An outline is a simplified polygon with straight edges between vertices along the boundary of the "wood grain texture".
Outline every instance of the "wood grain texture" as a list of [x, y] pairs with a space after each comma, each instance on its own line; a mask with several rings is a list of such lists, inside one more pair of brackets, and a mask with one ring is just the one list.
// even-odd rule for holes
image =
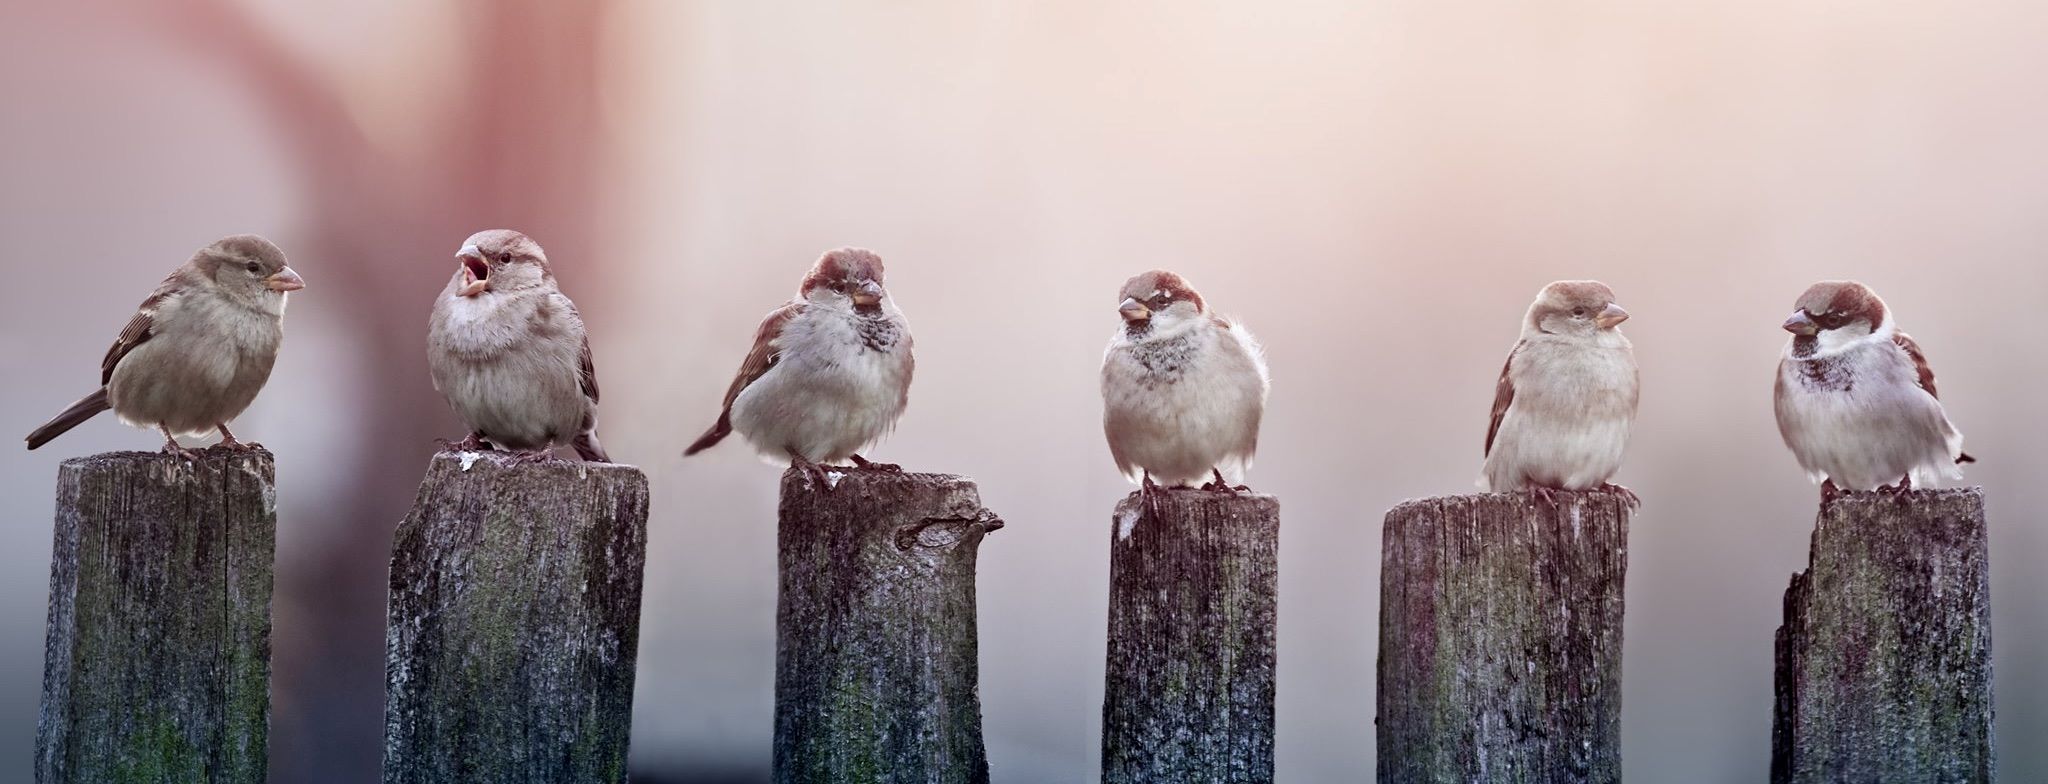
[[43, 693], [39, 718], [35, 775], [37, 782], [263, 782], [266, 774], [269, 709], [271, 606], [276, 518], [273, 457], [265, 450], [235, 451], [215, 448], [199, 452], [194, 462], [158, 453], [118, 452], [66, 460], [59, 471]]
[[1771, 780], [1775, 784], [1882, 781], [1983, 784], [1995, 780], [1987, 533], [1982, 491], [1959, 489], [1844, 493], [1822, 505], [1812, 537], [1808, 570], [1794, 575], [1784, 598], [1784, 622], [1776, 637], [1776, 683]]
[[520, 464], [499, 454], [442, 452], [432, 459], [414, 507], [397, 529], [390, 568], [384, 782], [625, 782], [646, 546], [648, 487], [644, 474], [631, 466], [560, 461]]
[[1523, 492], [1445, 497], [1406, 502], [1388, 513], [1383, 531], [1377, 733], [1379, 782], [1618, 782], [1621, 774], [1620, 718], [1623, 611], [1630, 506], [1612, 493], [1557, 491], [1555, 506]]
[[773, 778], [783, 784], [830, 782], [837, 784], [989, 782], [978, 694], [978, 653], [975, 573], [979, 544], [1003, 523], [982, 506], [974, 482], [951, 475], [836, 469], [819, 485], [794, 469], [782, 475], [779, 521], [780, 592], [778, 605]]
[[1118, 503], [1111, 524], [1110, 588], [1102, 746], [1102, 781], [1108, 784], [1167, 781], [1191, 784], [1274, 781], [1279, 503], [1273, 496], [1178, 489], [1158, 493], [1150, 506], [1135, 492]]

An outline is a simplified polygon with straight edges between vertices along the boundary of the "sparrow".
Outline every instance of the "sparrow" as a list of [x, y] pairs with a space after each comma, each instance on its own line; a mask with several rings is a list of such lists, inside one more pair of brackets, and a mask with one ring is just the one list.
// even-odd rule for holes
[[1210, 314], [1203, 298], [1181, 275], [1156, 269], [1130, 278], [1119, 291], [1121, 321], [1105, 351], [1101, 374], [1105, 434], [1115, 465], [1148, 495], [1162, 487], [1189, 486], [1202, 479], [1213, 479], [1203, 489], [1235, 492], [1249, 489], [1232, 485], [1227, 477], [1241, 479], [1256, 451], [1260, 422], [1271, 382], [1261, 347], [1243, 325]]
[[471, 235], [455, 254], [458, 267], [432, 309], [428, 339], [428, 358], [434, 386], [472, 432], [453, 448], [472, 451], [492, 446], [518, 452], [524, 460], [547, 460], [556, 445], [566, 443], [585, 461], [610, 462], [595, 433], [599, 390], [585, 326], [573, 302], [559, 290], [541, 245], [517, 231], [496, 228]]
[[794, 299], [766, 316], [757, 329], [754, 344], [729, 386], [717, 421], [684, 452], [687, 457], [711, 448], [735, 430], [772, 463], [786, 460], [805, 472], [820, 472], [819, 464], [850, 460], [859, 467], [899, 471], [896, 466], [871, 462], [859, 454], [890, 432], [905, 409], [914, 367], [911, 335], [905, 318], [885, 289], [883, 260], [870, 250], [848, 247], [825, 252], [805, 276]]
[[1824, 498], [1842, 490], [1872, 490], [1896, 483], [1896, 490], [1909, 489], [1913, 481], [1929, 482], [1938, 478], [1961, 479], [1959, 464], [1975, 460], [1962, 451], [1962, 438], [1939, 402], [1933, 373], [1918, 343], [1897, 328], [1888, 307], [1870, 288], [1853, 281], [1823, 281], [1808, 288], [1782, 327], [1792, 334], [1779, 364], [1774, 393], [1777, 423], [1784, 442], [1813, 480], [1822, 482]]
[[1520, 338], [1508, 356], [1498, 380], [1486, 438], [1480, 486], [1492, 492], [1526, 490], [1548, 499], [1554, 490], [1580, 491], [1598, 488], [1624, 496], [1633, 506], [1637, 501], [1632, 492], [1608, 482], [1621, 465], [1639, 400], [1639, 373], [1630, 342], [1617, 327], [1631, 316], [1617, 303], [1610, 287], [1597, 281], [1556, 281], [1542, 288], [1524, 316]]
[[261, 236], [230, 235], [198, 250], [144, 300], [102, 359], [102, 386], [26, 436], [28, 450], [37, 448], [102, 411], [112, 409], [120, 420], [136, 427], [154, 427], [166, 437], [164, 452], [190, 457], [174, 437], [218, 430], [224, 447], [243, 449], [226, 424], [248, 407], [267, 381], [279, 350], [287, 293], [304, 287], [303, 279], [287, 265], [284, 252]]

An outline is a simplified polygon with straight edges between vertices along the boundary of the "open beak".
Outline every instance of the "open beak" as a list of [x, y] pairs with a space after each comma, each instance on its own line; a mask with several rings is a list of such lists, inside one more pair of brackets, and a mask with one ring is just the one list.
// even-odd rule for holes
[[856, 290], [851, 294], [851, 298], [855, 305], [865, 307], [878, 304], [884, 293], [882, 287], [874, 281], [868, 280], [862, 282]]
[[265, 285], [270, 290], [280, 292], [287, 292], [303, 289], [305, 285], [304, 281], [297, 273], [287, 266], [264, 279]]
[[1782, 325], [1783, 329], [1794, 334], [1804, 336], [1810, 336], [1818, 333], [1818, 325], [1803, 309], [1794, 313]]
[[463, 284], [457, 291], [459, 297], [472, 297], [490, 289], [489, 278], [490, 266], [480, 250], [472, 245], [466, 245], [458, 251], [457, 258], [462, 267], [461, 273]]
[[1147, 320], [1151, 317], [1152, 312], [1148, 307], [1132, 298], [1126, 298], [1120, 305], [1119, 310], [1124, 320], [1128, 322]]
[[1618, 305], [1610, 302], [1596, 318], [1596, 324], [1603, 329], [1613, 328], [1630, 318], [1630, 314]]

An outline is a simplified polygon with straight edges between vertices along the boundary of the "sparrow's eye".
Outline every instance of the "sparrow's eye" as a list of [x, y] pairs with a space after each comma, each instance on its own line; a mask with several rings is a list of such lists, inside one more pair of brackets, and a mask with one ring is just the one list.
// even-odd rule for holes
[[252, 261], [247, 263], [245, 266], [246, 270], [251, 273], [255, 273], [260, 271], [260, 264]]
[[1571, 312], [1574, 317], [1583, 318], [1587, 315], [1587, 310], [1584, 306], [1574, 307]]

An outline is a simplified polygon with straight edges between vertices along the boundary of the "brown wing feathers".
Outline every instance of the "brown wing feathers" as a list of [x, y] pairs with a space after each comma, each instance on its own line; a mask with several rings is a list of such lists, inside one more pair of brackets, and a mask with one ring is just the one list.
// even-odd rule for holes
[[1515, 392], [1510, 376], [1510, 371], [1514, 357], [1523, 346], [1519, 342], [1511, 352], [1503, 368], [1496, 387], [1496, 397], [1493, 404], [1489, 427], [1486, 437], [1484, 455], [1490, 455], [1491, 447], [1497, 435], [1505, 414], [1513, 400]]
[[779, 352], [775, 344], [784, 326], [802, 307], [800, 303], [791, 303], [770, 313], [759, 326], [753, 347], [741, 366], [724, 399], [720, 415], [712, 427], [685, 450], [685, 456], [692, 455], [714, 446], [731, 432], [731, 413], [734, 402], [745, 387], [765, 374], [779, 360]]

